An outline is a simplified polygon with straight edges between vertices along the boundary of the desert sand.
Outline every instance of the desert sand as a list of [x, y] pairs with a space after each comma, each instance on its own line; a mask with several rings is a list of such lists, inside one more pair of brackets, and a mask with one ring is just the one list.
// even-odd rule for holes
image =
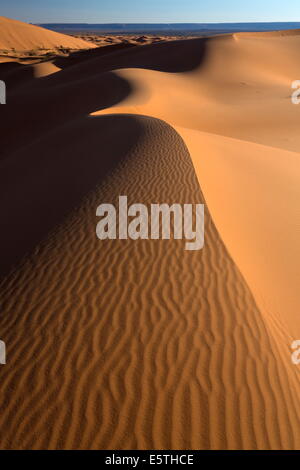
[[0, 62], [9, 59], [17, 58], [20, 59], [25, 55], [25, 59], [31, 59], [36, 56], [40, 57], [46, 54], [56, 54], [60, 51], [62, 53], [69, 51], [89, 49], [96, 47], [92, 42], [58, 33], [37, 26], [0, 16]]
[[[0, 79], [7, 83], [7, 105], [1, 107], [1, 297], [0, 338], [7, 343], [7, 364], [0, 367], [0, 449], [300, 449], [299, 367], [291, 363], [291, 342], [300, 338], [299, 251], [300, 203], [300, 107], [291, 104], [291, 82], [300, 78], [300, 32], [295, 32], [226, 35], [204, 39], [164, 41], [142, 45], [116, 44], [27, 64], [8, 61], [0, 65]], [[129, 203], [205, 203], [205, 247], [199, 252], [184, 251], [184, 240], [98, 240], [95, 233], [97, 206], [103, 202], [116, 203], [122, 193], [128, 196]], [[8, 24], [13, 36], [14, 22]]]

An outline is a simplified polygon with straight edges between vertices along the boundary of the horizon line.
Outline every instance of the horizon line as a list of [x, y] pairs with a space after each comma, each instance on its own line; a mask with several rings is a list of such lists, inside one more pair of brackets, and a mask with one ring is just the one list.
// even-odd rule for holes
[[289, 23], [300, 23], [300, 19], [297, 21], [245, 21], [223, 22], [107, 22], [101, 23], [79, 22], [58, 22], [60, 21], [54, 22], [44, 22], [46, 21], [41, 22], [29, 23], [34, 24], [72, 24], [103, 25], [113, 25], [111, 24], [124, 25], [140, 24], [147, 25], [178, 25], [182, 24], [187, 25], [192, 25], [215, 24], [267, 24], [280, 23], [284, 24]]

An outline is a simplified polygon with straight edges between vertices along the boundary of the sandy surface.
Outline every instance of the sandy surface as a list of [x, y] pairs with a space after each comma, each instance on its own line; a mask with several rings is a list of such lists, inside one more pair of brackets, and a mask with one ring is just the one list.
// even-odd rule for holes
[[95, 44], [81, 39], [54, 32], [37, 26], [0, 16], [0, 63], [7, 60], [22, 59], [31, 60], [37, 57], [39, 58], [48, 54], [49, 56], [60, 53], [63, 54], [70, 51], [95, 48]]
[[[243, 34], [142, 45], [116, 44], [33, 64], [5, 63], [0, 66], [0, 78], [7, 82], [8, 104], [1, 108], [1, 239], [1, 299], [0, 338], [7, 343], [8, 363], [0, 368], [0, 447], [7, 449], [134, 449], [300, 449], [299, 367], [291, 364], [291, 341], [300, 338], [299, 304], [300, 148], [300, 108], [291, 103], [291, 82], [300, 78], [299, 54], [300, 34], [283, 32], [267, 34]], [[120, 194], [126, 194], [130, 202], [205, 203], [205, 247], [199, 252], [184, 251], [184, 241], [99, 241], [95, 234], [97, 206], [104, 202], [116, 203]]]

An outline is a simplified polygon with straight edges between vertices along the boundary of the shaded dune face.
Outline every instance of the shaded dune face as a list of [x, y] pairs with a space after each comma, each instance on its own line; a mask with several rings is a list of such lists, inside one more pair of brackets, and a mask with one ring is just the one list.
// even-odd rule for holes
[[[226, 45], [232, 40], [225, 37], [212, 42], [197, 40], [151, 45], [112, 52], [98, 57], [71, 56], [71, 65], [59, 61], [60, 72], [37, 79], [29, 66], [3, 67], [3, 73], [7, 74], [11, 103], [0, 111], [4, 130], [0, 166], [3, 229], [1, 233], [2, 264], [0, 335], [7, 347], [7, 364], [0, 369], [0, 447], [7, 449], [291, 449], [300, 447], [299, 420], [299, 371], [291, 362], [288, 346], [293, 332], [262, 308], [249, 286], [246, 261], [228, 242], [231, 235], [220, 216], [220, 179], [214, 180], [219, 165], [227, 179], [227, 151], [233, 152], [226, 140], [214, 140], [211, 133], [198, 134], [185, 118], [188, 106], [192, 116], [196, 116], [195, 108], [206, 98], [200, 74], [210, 74], [210, 61], [216, 46], [231, 56]], [[106, 202], [117, 205], [119, 195], [128, 195], [128, 203], [205, 203], [205, 245], [202, 251], [191, 252], [184, 249], [185, 240], [98, 240], [95, 234], [97, 205]], [[17, 76], [25, 70], [28, 79], [24, 84]], [[174, 114], [169, 113], [172, 106], [170, 96], [179, 98], [173, 105]], [[234, 188], [237, 176], [228, 171]], [[208, 119], [212, 109], [206, 101]], [[210, 214], [215, 213], [218, 227]]]
[[27, 147], [26, 152], [22, 149], [17, 151], [12, 158], [5, 159], [2, 163], [1, 181], [2, 195], [0, 207], [5, 220], [2, 233], [3, 248], [1, 256], [1, 275], [5, 272], [26, 253], [34, 248], [39, 241], [54, 227], [64, 219], [68, 214], [95, 185], [105, 178], [106, 174], [119, 162], [135, 143], [140, 133], [139, 123], [133, 119], [129, 120], [121, 116], [112, 117], [88, 118], [89, 117], [75, 119], [72, 123], [63, 125]]
[[[46, 83], [35, 87], [31, 84], [14, 92], [10, 95], [9, 109], [2, 113], [4, 130], [1, 158], [5, 160], [6, 152], [10, 154], [19, 149], [23, 152], [27, 151], [27, 147], [31, 142], [36, 140], [36, 136], [41, 139], [54, 130], [60, 131], [60, 127], [76, 119], [87, 118], [95, 108], [96, 102], [100, 109], [110, 107], [125, 98], [131, 92], [131, 86], [127, 81], [119, 77], [113, 72], [107, 72], [100, 75], [93, 76], [85, 80], [74, 80], [52, 85], [51, 76], [45, 78]], [[15, 128], [20, 129], [17, 140], [15, 138]], [[7, 87], [9, 93], [10, 88], [9, 81]]]

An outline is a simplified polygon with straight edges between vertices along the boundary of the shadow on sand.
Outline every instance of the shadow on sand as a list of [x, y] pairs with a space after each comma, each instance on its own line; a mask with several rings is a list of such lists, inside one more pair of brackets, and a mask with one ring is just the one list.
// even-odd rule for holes
[[18, 152], [13, 156], [2, 162], [0, 179], [1, 191], [0, 206], [1, 216], [1, 257], [0, 276], [4, 275], [10, 267], [18, 262], [24, 254], [31, 251], [47, 234], [54, 227], [61, 222], [81, 201], [84, 196], [104, 179], [106, 174], [116, 166], [128, 153], [137, 140], [142, 135], [143, 129], [138, 120], [134, 116], [110, 115], [101, 117], [84, 117], [67, 124], [52, 132], [42, 139], [29, 145], [25, 151]]

